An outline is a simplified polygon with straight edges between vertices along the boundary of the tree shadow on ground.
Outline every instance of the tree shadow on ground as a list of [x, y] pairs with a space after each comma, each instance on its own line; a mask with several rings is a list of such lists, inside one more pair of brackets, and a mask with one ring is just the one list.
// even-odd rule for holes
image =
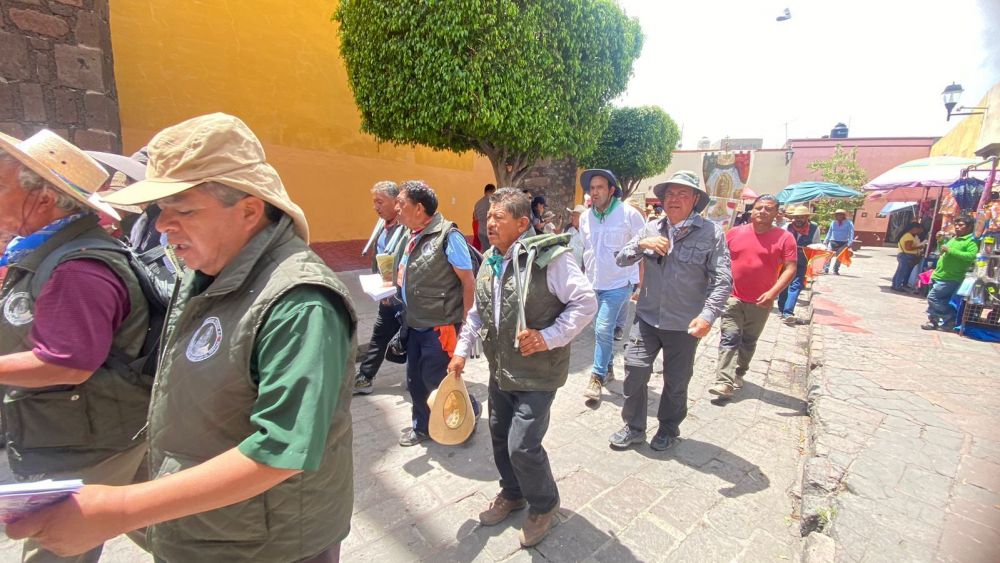
[[598, 554], [601, 560], [628, 563], [642, 561], [612, 532], [603, 530], [579, 513], [564, 508], [559, 511], [559, 523], [540, 544], [532, 548], [519, 548], [518, 534], [527, 516], [526, 510], [513, 514], [499, 525], [487, 527], [470, 518], [461, 524], [456, 535], [457, 543], [434, 555], [431, 559], [464, 562], [483, 559], [483, 550], [488, 551], [487, 559], [507, 559], [522, 549], [535, 561], [558, 562], [574, 562], [593, 559]]
[[775, 406], [791, 409], [792, 412], [776, 413], [780, 416], [794, 417], [807, 415], [807, 404], [805, 400], [762, 387], [752, 382], [744, 380], [743, 388], [738, 390], [732, 399], [727, 400], [719, 399], [710, 400], [712, 404], [721, 407], [749, 400], [757, 400]]
[[677, 444], [665, 451], [657, 451], [650, 448], [648, 442], [635, 446], [639, 454], [654, 460], [674, 461], [703, 473], [711, 475], [729, 483], [731, 486], [719, 488], [718, 492], [729, 499], [747, 494], [751, 494], [767, 489], [770, 485], [770, 480], [759, 466], [714, 444], [690, 438], [679, 438]]

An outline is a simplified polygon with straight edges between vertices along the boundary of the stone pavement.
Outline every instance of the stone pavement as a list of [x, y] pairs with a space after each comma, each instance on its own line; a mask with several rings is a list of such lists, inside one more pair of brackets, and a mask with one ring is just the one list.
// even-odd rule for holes
[[813, 370], [810, 376], [811, 452], [804, 481], [803, 529], [817, 529], [834, 541], [818, 541], [815, 560], [858, 561], [942, 561], [983, 562], [1000, 560], [1000, 371], [1000, 345], [978, 342], [948, 333], [923, 331], [925, 301], [920, 297], [887, 291], [896, 263], [894, 249], [866, 248], [843, 275], [822, 277], [814, 292]]
[[[682, 425], [683, 441], [669, 452], [653, 452], [646, 444], [624, 452], [611, 451], [606, 438], [621, 426], [621, 396], [607, 394], [599, 409], [585, 407], [581, 395], [592, 362], [593, 338], [589, 328], [574, 344], [571, 378], [555, 399], [550, 428], [545, 442], [562, 497], [561, 523], [537, 549], [521, 550], [517, 539], [524, 513], [499, 526], [487, 528], [477, 525], [477, 516], [499, 489], [485, 419], [468, 443], [454, 448], [435, 445], [400, 448], [395, 441], [411, 419], [402, 366], [386, 364], [375, 383], [376, 393], [353, 400], [354, 432], [355, 500], [352, 532], [342, 547], [344, 561], [511, 561], [534, 560], [571, 561], [798, 561], [803, 547], [798, 519], [800, 479], [808, 433], [805, 396], [807, 326], [787, 327], [771, 317], [740, 397], [722, 407], [711, 403], [706, 389], [713, 383], [718, 337], [716, 329], [701, 346], [690, 390], [689, 417]], [[103, 562], [150, 561], [127, 540], [121, 537], [109, 543]], [[470, 361], [466, 379], [473, 394], [485, 401], [488, 376], [485, 360]], [[362, 313], [361, 340], [368, 337], [375, 309], [371, 302], [355, 291]], [[0, 540], [0, 561], [17, 561], [17, 544]], [[663, 379], [653, 374], [650, 413], [655, 412]], [[356, 289], [356, 273], [344, 272], [341, 277]], [[616, 359], [616, 373], [623, 374], [620, 353]], [[621, 382], [610, 383], [610, 391], [621, 392]]]

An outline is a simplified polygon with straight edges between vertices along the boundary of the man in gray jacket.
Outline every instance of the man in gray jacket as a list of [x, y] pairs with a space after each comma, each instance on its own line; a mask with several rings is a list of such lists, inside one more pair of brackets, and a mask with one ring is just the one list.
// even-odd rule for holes
[[700, 186], [695, 172], [679, 171], [666, 182], [654, 186], [654, 193], [662, 202], [667, 217], [648, 223], [617, 255], [617, 263], [624, 268], [645, 259], [644, 281], [636, 308], [638, 336], [628, 348], [625, 359], [624, 406], [621, 414], [626, 425], [608, 439], [612, 446], [621, 449], [646, 440], [647, 387], [655, 358], [662, 348], [664, 365], [664, 386], [657, 414], [659, 428], [649, 446], [661, 452], [674, 445], [679, 434], [679, 426], [687, 412], [687, 388], [692, 375], [698, 340], [709, 333], [712, 324], [722, 313], [732, 289], [730, 258], [722, 228], [698, 215], [708, 204], [709, 196]]

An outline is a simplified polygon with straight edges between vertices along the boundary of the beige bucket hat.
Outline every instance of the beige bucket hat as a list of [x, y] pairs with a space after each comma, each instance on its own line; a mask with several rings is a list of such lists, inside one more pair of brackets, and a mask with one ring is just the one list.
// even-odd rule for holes
[[430, 410], [428, 422], [428, 432], [431, 438], [442, 445], [457, 445], [465, 442], [473, 432], [475, 425], [475, 413], [464, 380], [456, 377], [449, 372], [436, 390], [432, 391], [427, 400], [427, 404]]
[[261, 199], [277, 207], [292, 218], [296, 233], [308, 243], [309, 228], [303, 211], [289, 197], [276, 170], [267, 162], [261, 143], [245, 123], [236, 117], [220, 112], [193, 118], [163, 130], [153, 137], [147, 147], [149, 160], [145, 179], [108, 196], [108, 202], [117, 205], [131, 205], [154, 201], [175, 195], [205, 182], [217, 182]]
[[785, 213], [788, 217], [805, 216], [811, 216], [815, 214], [806, 206], [802, 205], [798, 205], [787, 209]]
[[53, 186], [89, 208], [106, 214], [119, 221], [120, 215], [97, 194], [108, 178], [108, 174], [102, 166], [81, 150], [50, 130], [43, 129], [26, 139], [21, 141], [0, 132], [0, 149], [10, 155]]

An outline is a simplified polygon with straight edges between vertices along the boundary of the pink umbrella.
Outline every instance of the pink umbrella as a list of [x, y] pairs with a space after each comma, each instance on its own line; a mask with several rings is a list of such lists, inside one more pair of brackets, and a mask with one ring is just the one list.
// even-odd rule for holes
[[745, 186], [742, 190], [741, 195], [742, 200], [755, 200], [760, 196], [748, 186]]
[[[980, 162], [980, 159], [948, 156], [938, 156], [913, 160], [899, 165], [885, 172], [869, 182], [862, 188], [866, 191], [882, 191], [900, 188], [914, 188], [947, 187], [958, 180], [963, 169]], [[980, 173], [974, 173], [970, 174], [979, 177]], [[981, 179], [985, 179], [984, 171]]]

